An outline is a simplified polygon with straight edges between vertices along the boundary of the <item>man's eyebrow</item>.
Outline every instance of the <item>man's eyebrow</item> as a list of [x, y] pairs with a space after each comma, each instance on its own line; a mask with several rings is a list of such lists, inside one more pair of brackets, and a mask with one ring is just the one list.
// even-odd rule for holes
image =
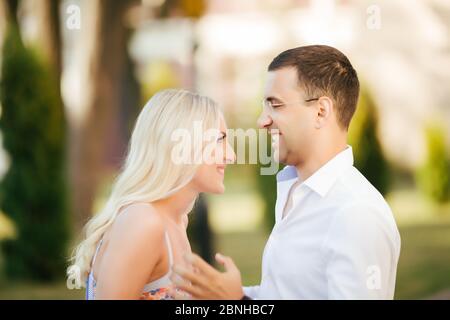
[[269, 96], [264, 99], [267, 101], [275, 101], [273, 100], [280, 102], [284, 101], [283, 100], [275, 96]]

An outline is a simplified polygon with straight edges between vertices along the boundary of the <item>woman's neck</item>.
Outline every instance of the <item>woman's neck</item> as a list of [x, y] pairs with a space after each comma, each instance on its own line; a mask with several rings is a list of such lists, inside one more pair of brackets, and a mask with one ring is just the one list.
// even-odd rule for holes
[[153, 202], [153, 206], [160, 212], [166, 216], [170, 220], [180, 226], [184, 226], [186, 222], [185, 219], [187, 214], [192, 210], [195, 200], [198, 196], [198, 192], [193, 191], [188, 185], [178, 191], [174, 194], [164, 199], [158, 200]]

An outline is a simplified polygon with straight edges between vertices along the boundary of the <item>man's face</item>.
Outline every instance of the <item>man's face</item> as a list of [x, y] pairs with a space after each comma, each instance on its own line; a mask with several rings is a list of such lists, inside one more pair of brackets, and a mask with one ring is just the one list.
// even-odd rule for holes
[[304, 159], [308, 154], [314, 141], [314, 136], [316, 132], [315, 125], [315, 121], [317, 118], [317, 111], [314, 105], [315, 101], [309, 102], [305, 102], [305, 100], [318, 97], [306, 97], [302, 89], [299, 88], [297, 73], [295, 67], [288, 67], [273, 71], [269, 71], [265, 88], [265, 100], [272, 102], [275, 107], [264, 107], [262, 112], [258, 120], [258, 126], [269, 130], [273, 140], [277, 140], [276, 138], [278, 133], [278, 143], [272, 143], [275, 158], [279, 156], [279, 162], [290, 165], [296, 165]]

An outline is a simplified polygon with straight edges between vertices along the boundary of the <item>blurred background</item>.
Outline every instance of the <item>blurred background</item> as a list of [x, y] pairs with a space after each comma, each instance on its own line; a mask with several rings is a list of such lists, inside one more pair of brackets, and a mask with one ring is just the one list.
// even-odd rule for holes
[[[392, 208], [402, 236], [402, 247], [397, 276], [395, 299], [450, 299], [450, 2], [443, 0], [376, 1], [336, 0], [58, 0], [0, 0], [0, 299], [84, 299], [84, 290], [69, 290], [66, 285], [65, 270], [70, 253], [79, 238], [82, 226], [104, 203], [118, 169], [123, 160], [133, 124], [142, 106], [158, 90], [169, 87], [186, 88], [212, 97], [222, 105], [230, 128], [254, 128], [260, 109], [267, 66], [277, 54], [289, 48], [311, 44], [329, 44], [344, 52], [357, 70], [362, 86], [358, 109], [350, 127], [350, 141], [355, 153], [355, 165], [385, 196]], [[190, 217], [189, 231], [194, 250], [210, 261], [216, 251], [232, 256], [240, 269], [245, 286], [259, 283], [262, 252], [273, 222], [276, 187], [274, 176], [260, 176], [258, 165], [230, 165], [227, 170], [225, 195], [203, 197]]]

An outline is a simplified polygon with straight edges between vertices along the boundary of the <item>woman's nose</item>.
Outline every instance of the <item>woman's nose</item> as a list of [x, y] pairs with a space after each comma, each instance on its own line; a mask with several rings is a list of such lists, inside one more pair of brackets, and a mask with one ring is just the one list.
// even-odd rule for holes
[[236, 155], [233, 149], [229, 143], [227, 143], [227, 147], [225, 155], [225, 159], [224, 159], [226, 163], [231, 164], [229, 163], [234, 163], [236, 160]]

